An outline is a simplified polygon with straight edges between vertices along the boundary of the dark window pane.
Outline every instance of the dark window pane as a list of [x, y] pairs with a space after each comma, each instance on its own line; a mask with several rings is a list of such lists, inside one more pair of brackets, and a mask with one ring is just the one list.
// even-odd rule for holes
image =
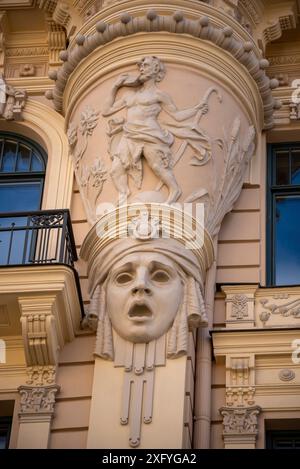
[[19, 147], [17, 163], [16, 171], [21, 172], [23, 171], [26, 172], [30, 170], [30, 158], [31, 150], [27, 147], [23, 145], [20, 144]]
[[40, 208], [41, 186], [41, 181], [35, 182], [6, 183], [0, 183], [0, 212], [13, 212], [22, 211], [37, 210]]
[[10, 417], [4, 417], [0, 416], [0, 449], [4, 449], [8, 448], [9, 444], [10, 435], [12, 418]]
[[285, 285], [300, 284], [300, 251], [299, 247], [300, 231], [300, 196], [277, 196], [275, 203], [275, 218], [274, 222], [275, 230], [275, 255], [276, 277], [275, 281], [276, 285]]
[[3, 172], [14, 172], [15, 170], [16, 150], [17, 144], [14, 142], [6, 141], [4, 147], [4, 151], [1, 170]]
[[296, 430], [283, 430], [281, 431], [277, 430], [272, 431], [267, 431], [267, 435], [266, 443], [267, 441], [266, 449], [291, 449], [293, 448], [298, 449], [300, 440], [300, 431]]
[[295, 185], [300, 185], [300, 149], [296, 149], [291, 152], [292, 157], [292, 179], [291, 183]]
[[0, 449], [6, 449], [7, 443], [7, 436], [5, 435], [1, 435], [0, 433]]
[[44, 166], [40, 158], [34, 153], [32, 154], [31, 171], [44, 171]]

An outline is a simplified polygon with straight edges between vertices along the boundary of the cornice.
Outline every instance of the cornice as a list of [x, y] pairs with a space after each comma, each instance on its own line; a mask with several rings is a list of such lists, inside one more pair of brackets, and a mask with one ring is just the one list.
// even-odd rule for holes
[[[268, 60], [262, 59], [253, 41], [249, 41], [249, 36], [245, 31], [241, 32], [241, 27], [232, 19], [233, 26], [228, 26], [228, 17], [222, 23], [220, 18], [221, 14], [217, 9], [210, 6], [190, 1], [186, 3], [193, 8], [176, 11], [178, 1], [174, 0], [172, 5], [167, 7], [165, 3], [159, 2], [153, 4], [158, 11], [150, 10], [146, 11], [146, 6], [138, 0], [130, 3], [130, 8], [121, 14], [116, 12], [115, 7], [105, 9], [93, 18], [93, 24], [97, 17], [101, 20], [91, 27], [86, 26], [82, 31], [88, 35], [78, 34], [76, 38], [76, 45], [72, 44], [69, 51], [63, 51], [59, 57], [66, 63], [57, 71], [51, 71], [50, 78], [56, 82], [54, 90], [46, 92], [47, 97], [54, 100], [54, 106], [57, 111], [62, 111], [64, 91], [69, 78], [76, 68], [82, 62], [95, 50], [125, 36], [132, 36], [138, 33], [149, 33], [153, 34], [165, 32], [180, 35], [184, 34], [202, 40], [210, 42], [231, 55], [245, 68], [256, 83], [264, 105], [265, 128], [271, 128], [273, 124], [273, 110], [280, 105], [272, 97], [271, 89], [278, 86], [277, 80], [270, 80], [266, 75], [265, 70], [269, 65]], [[135, 8], [139, 5], [141, 9], [136, 12]], [[128, 6], [126, 2], [122, 2], [122, 6]], [[243, 33], [243, 40], [239, 39]], [[204, 12], [206, 16], [201, 16]]]

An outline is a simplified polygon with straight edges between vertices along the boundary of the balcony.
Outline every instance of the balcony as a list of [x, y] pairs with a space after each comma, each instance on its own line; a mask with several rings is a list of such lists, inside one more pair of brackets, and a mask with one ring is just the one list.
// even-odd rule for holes
[[[46, 211], [11, 213], [1, 213], [0, 218], [0, 336], [9, 344], [11, 340], [18, 340], [23, 343], [24, 362], [27, 366], [56, 365], [58, 360], [59, 351], [64, 347], [65, 343], [73, 340], [80, 327], [83, 309], [78, 274], [74, 267], [77, 256], [70, 217], [68, 210], [51, 210]], [[10, 362], [9, 350], [8, 346], [8, 362]]]
[[54, 210], [50, 211], [37, 211], [29, 213], [25, 212], [15, 213], [0, 214], [0, 266], [17, 265], [58, 264], [64, 264], [74, 268], [74, 263], [77, 259], [77, 256], [70, 217], [68, 210]]

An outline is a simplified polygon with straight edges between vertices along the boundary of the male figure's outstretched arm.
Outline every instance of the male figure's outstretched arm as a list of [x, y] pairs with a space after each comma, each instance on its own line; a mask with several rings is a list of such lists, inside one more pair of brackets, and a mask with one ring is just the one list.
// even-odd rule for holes
[[183, 121], [195, 116], [201, 108], [204, 115], [208, 112], [208, 107], [206, 103], [201, 102], [197, 105], [191, 108], [186, 109], [182, 110], [178, 110], [177, 106], [175, 104], [172, 99], [168, 94], [163, 92], [159, 92], [159, 96], [161, 101], [162, 107], [172, 118], [179, 122]]

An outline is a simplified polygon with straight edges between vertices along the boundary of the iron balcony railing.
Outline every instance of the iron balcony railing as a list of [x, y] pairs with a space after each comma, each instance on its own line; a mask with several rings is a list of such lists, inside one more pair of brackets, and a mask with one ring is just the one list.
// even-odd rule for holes
[[51, 210], [47, 211], [42, 211], [11, 213], [0, 213], [0, 265], [24, 265], [47, 264], [64, 264], [74, 267], [74, 263], [77, 259], [77, 255], [69, 212], [68, 210]]

